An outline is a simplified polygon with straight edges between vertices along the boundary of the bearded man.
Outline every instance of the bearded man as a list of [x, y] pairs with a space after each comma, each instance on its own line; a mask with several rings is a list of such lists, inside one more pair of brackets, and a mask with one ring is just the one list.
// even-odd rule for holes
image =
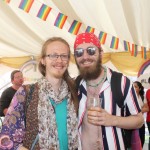
[[[134, 88], [131, 82], [125, 82], [130, 79], [122, 75], [120, 83], [121, 90], [124, 95], [125, 91], [127, 94], [124, 101], [123, 105], [127, 107], [131, 115], [127, 117], [121, 117], [121, 108], [117, 104], [113, 98], [112, 88], [116, 88], [111, 85], [111, 77], [113, 72], [110, 68], [106, 68], [106, 67], [102, 65], [103, 51], [98, 38], [95, 34], [91, 33], [82, 33], [76, 36], [74, 47], [74, 54], [77, 66], [79, 70], [82, 79], [80, 82], [78, 89], [78, 93], [79, 93], [78, 97], [80, 101], [79, 108], [79, 122], [80, 144], [80, 149], [85, 150], [96, 150], [101, 149], [108, 150], [112, 149], [113, 150], [125, 150], [125, 144], [122, 135], [121, 128], [128, 129], [132, 129], [141, 127], [143, 123], [143, 117], [141, 111]], [[96, 103], [96, 98], [100, 101], [98, 106]], [[125, 89], [126, 84], [128, 84], [129, 89]], [[93, 103], [93, 105], [90, 104]]]

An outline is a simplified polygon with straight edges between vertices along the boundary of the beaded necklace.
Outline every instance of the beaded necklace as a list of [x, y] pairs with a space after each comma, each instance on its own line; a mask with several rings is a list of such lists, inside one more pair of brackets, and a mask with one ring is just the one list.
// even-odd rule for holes
[[89, 82], [86, 82], [87, 86], [96, 87], [98, 87], [104, 80], [106, 76], [106, 68], [104, 68], [104, 75], [103, 76], [97, 84], [92, 84], [94, 85], [87, 83]]

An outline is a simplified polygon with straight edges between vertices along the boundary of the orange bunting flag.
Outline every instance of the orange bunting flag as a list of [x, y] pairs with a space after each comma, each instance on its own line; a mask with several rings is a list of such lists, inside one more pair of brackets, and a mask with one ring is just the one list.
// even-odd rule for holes
[[147, 58], [146, 51], [146, 47], [143, 47], [142, 45], [141, 50], [141, 55], [143, 59], [146, 59]]
[[113, 36], [112, 39], [111, 43], [110, 48], [117, 49], [118, 49], [119, 42], [119, 38]]
[[105, 44], [106, 39], [107, 35], [107, 33], [106, 33], [102, 31], [101, 31], [99, 35], [100, 42], [101, 44]]

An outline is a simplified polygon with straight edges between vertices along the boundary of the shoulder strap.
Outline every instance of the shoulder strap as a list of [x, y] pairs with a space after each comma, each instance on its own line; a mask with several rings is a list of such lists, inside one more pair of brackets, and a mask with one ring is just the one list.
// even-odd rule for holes
[[80, 87], [80, 83], [82, 79], [82, 77], [80, 75], [76, 77], [78, 78], [75, 79], [76, 88], [76, 92], [78, 93], [78, 100], [80, 101], [82, 98], [83, 93], [85, 95], [87, 95], [87, 92], [83, 86], [82, 84]]
[[127, 77], [126, 79], [126, 83], [124, 91], [124, 96], [121, 90], [121, 80], [123, 75], [121, 74], [123, 73], [117, 73], [119, 72], [112, 71], [111, 83], [111, 87], [113, 99], [114, 99], [119, 107], [122, 108], [124, 104], [124, 101], [127, 95], [130, 84], [130, 81]]
[[77, 92], [80, 84], [81, 79], [82, 81], [82, 77], [80, 75], [76, 77], [75, 82], [76, 86], [76, 90]]
[[31, 100], [32, 100], [32, 96], [35, 86], [35, 84], [31, 84], [31, 85], [26, 86], [26, 98], [25, 111], [26, 114], [27, 110], [27, 109], [29, 105]]

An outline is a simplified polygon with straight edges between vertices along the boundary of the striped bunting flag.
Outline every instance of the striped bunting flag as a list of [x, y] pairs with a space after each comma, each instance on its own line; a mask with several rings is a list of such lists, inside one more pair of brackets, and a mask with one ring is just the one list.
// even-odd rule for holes
[[9, 0], [3, 0], [4, 2], [9, 3], [11, 1]]
[[23, 10], [28, 13], [29, 12], [32, 5], [34, 1], [35, 0], [21, 0], [21, 2], [19, 6], [19, 8]]
[[93, 28], [89, 26], [88, 25], [85, 32], [94, 33], [95, 29], [96, 28]]
[[45, 21], [46, 21], [47, 18], [52, 8], [51, 8], [48, 6], [44, 4], [42, 4], [41, 8], [40, 8], [38, 13], [37, 16], [39, 18]]
[[67, 18], [67, 16], [63, 15], [65, 14], [59, 13], [55, 21], [54, 25], [59, 28], [62, 29], [64, 25]]
[[129, 42], [125, 41], [124, 42], [124, 47], [125, 51], [130, 51], [130, 46]]
[[106, 39], [107, 35], [107, 33], [106, 33], [102, 31], [101, 31], [99, 35], [100, 42], [101, 44], [105, 44]]
[[146, 51], [146, 47], [141, 47], [141, 50], [142, 58], [146, 59], [147, 58]]
[[117, 49], [118, 49], [119, 39], [119, 38], [113, 36], [112, 39], [111, 43], [110, 48]]
[[74, 20], [70, 27], [68, 31], [69, 32], [75, 35], [77, 35], [78, 32], [80, 28], [82, 23], [78, 22], [79, 21]]
[[131, 56], [132, 56], [136, 57], [138, 53], [137, 49], [137, 45], [136, 44], [132, 44], [132, 49]]

